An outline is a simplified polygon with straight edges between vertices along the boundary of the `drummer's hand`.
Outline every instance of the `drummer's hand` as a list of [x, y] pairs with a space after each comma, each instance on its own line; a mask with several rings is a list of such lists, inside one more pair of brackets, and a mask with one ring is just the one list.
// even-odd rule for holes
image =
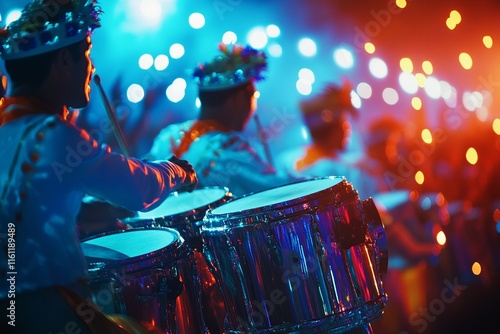
[[129, 230], [134, 228], [130, 225], [126, 223], [122, 222], [119, 219], [118, 221], [117, 219], [116, 224], [119, 230]]
[[179, 159], [177, 157], [173, 156], [168, 160], [173, 163], [174, 163], [180, 167], [186, 172], [187, 176], [183, 184], [178, 187], [176, 191], [188, 191], [190, 192], [196, 189], [198, 183], [198, 179], [195, 171], [193, 167], [188, 161]]

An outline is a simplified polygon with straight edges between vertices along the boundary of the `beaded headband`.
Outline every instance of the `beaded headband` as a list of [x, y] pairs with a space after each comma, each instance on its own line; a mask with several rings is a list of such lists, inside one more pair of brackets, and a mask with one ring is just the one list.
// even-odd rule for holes
[[220, 42], [219, 49], [223, 54], [217, 56], [211, 61], [207, 63], [198, 65], [195, 69], [193, 75], [198, 84], [200, 90], [217, 90], [228, 89], [254, 80], [257, 81], [263, 80], [262, 72], [267, 69], [267, 58], [264, 52], [256, 50], [249, 46], [245, 47], [237, 44], [229, 45]]
[[0, 30], [0, 56], [5, 60], [11, 60], [34, 56], [61, 48], [83, 40], [92, 34], [95, 29], [101, 26], [99, 16], [102, 12], [96, 0], [34, 0], [23, 9], [19, 19]]

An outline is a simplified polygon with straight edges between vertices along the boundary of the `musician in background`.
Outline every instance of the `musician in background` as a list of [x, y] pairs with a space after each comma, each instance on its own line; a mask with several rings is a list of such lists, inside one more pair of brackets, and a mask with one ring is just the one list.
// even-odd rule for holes
[[390, 191], [403, 188], [406, 189], [407, 182], [402, 182], [397, 169], [397, 165], [400, 151], [403, 146], [399, 143], [403, 140], [404, 134], [404, 127], [399, 121], [389, 114], [376, 118], [368, 127], [366, 132], [363, 134], [364, 156], [357, 164], [358, 168], [366, 175], [372, 179], [376, 180], [376, 193]]
[[6, 94], [7, 88], [7, 77], [5, 76], [0, 72], [0, 100], [4, 98]]
[[[54, 1], [36, 0], [25, 6], [19, 19], [0, 31], [0, 55], [4, 61], [10, 83], [10, 90], [0, 106], [0, 230], [2, 249], [0, 253], [0, 308], [5, 312], [0, 327], [1, 333], [58, 333], [62, 332], [95, 333], [119, 333], [140, 331], [135, 323], [123, 321], [119, 324], [103, 313], [91, 302], [84, 281], [87, 276], [87, 265], [77, 233], [75, 220], [85, 194], [104, 199], [132, 210], [153, 210], [173, 191], [194, 189], [197, 184], [196, 174], [188, 162], [174, 158], [170, 161], [145, 162], [118, 154], [90, 139], [89, 133], [76, 127], [67, 120], [68, 108], [85, 108], [89, 101], [90, 83], [94, 68], [90, 59], [91, 35], [95, 28], [99, 27], [101, 10], [95, 1], [67, 1], [54, 9]], [[45, 12], [54, 15], [39, 15]], [[48, 22], [40, 22], [44, 17]]]
[[257, 153], [250, 143], [240, 135], [255, 112], [258, 93], [254, 83], [263, 79], [262, 73], [267, 67], [267, 59], [265, 54], [248, 46], [219, 44], [220, 54], [209, 62], [198, 66], [193, 74], [198, 83], [201, 107], [198, 119], [170, 125], [163, 129], [154, 141], [149, 156], [155, 159], [160, 159], [173, 154], [191, 162], [198, 174], [200, 186], [226, 186], [237, 197], [250, 193], [289, 183], [303, 179], [283, 171], [277, 170]]
[[295, 170], [303, 175], [309, 175], [317, 177], [334, 176], [344, 176], [348, 182], [352, 183], [362, 199], [369, 197], [376, 192], [376, 181], [368, 176], [363, 174], [357, 165], [361, 159], [362, 155], [347, 149], [351, 134], [351, 124], [350, 119], [357, 116], [358, 112], [353, 106], [351, 100], [351, 86], [346, 80], [342, 86], [331, 83], [326, 85], [322, 92], [300, 102], [299, 106], [304, 122], [310, 135], [310, 142], [307, 146], [290, 150], [282, 154], [282, 163], [292, 164]]
[[429, 296], [433, 296], [435, 284], [433, 274], [433, 267], [437, 264], [442, 248], [436, 240], [436, 234], [441, 228], [441, 219], [445, 214], [445, 208], [437, 204], [445, 201], [443, 195], [419, 193], [413, 175], [403, 174], [398, 170], [399, 164], [407, 158], [414, 148], [410, 129], [412, 124], [403, 124], [389, 114], [380, 117], [372, 122], [365, 137], [366, 155], [359, 165], [365, 174], [373, 176], [377, 181], [377, 192], [372, 195], [385, 228], [388, 246], [389, 258], [387, 273], [383, 277], [384, 289], [388, 296], [388, 301], [384, 311], [384, 316], [372, 323], [375, 332], [397, 333], [406, 331], [411, 332], [419, 328], [420, 309], [429, 304]]

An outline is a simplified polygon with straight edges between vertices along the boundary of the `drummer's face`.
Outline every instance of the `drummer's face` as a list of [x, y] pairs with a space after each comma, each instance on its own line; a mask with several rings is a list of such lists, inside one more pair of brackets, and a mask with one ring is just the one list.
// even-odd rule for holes
[[79, 56], [76, 58], [73, 57], [69, 58], [72, 70], [70, 74], [68, 99], [67, 106], [75, 108], [82, 108], [87, 106], [90, 98], [90, 84], [92, 75], [94, 72], [94, 67], [90, 57], [90, 49], [93, 47], [89, 36], [87, 39], [81, 42], [79, 46]]

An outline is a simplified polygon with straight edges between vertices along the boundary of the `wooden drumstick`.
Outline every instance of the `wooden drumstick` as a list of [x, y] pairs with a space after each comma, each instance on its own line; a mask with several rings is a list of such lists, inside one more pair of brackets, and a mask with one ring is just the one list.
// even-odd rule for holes
[[130, 156], [126, 141], [117, 119], [114, 111], [111, 106], [103, 89], [101, 83], [101, 79], [96, 73], [93, 77], [94, 82], [97, 86], [100, 92], [103, 103], [108, 117], [111, 123], [113, 131], [122, 152], [126, 157]]

